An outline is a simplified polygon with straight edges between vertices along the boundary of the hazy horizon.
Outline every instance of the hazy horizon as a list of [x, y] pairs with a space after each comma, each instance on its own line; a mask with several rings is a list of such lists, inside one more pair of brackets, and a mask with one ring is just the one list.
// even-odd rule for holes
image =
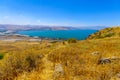
[[75, 27], [90, 26], [88, 27], [92, 28], [92, 26], [116, 26], [120, 25], [120, 11], [119, 0], [99, 0], [101, 1], [95, 0], [58, 0], [60, 1], [56, 0], [0, 0], [0, 24], [4, 24], [23, 25], [39, 25], [58, 26], [70, 26]]

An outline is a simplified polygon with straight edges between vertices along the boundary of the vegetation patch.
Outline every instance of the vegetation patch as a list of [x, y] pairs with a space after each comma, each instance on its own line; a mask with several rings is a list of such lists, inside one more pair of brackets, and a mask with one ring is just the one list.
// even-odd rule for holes
[[77, 41], [77, 39], [73, 38], [71, 38], [67, 40], [69, 44], [70, 43], [76, 43]]
[[5, 54], [1, 53], [0, 54], [0, 59], [3, 59]]
[[106, 28], [95, 33], [90, 35], [87, 39], [101, 39], [111, 37], [120, 37], [120, 27], [118, 25], [117, 27], [107, 28]]

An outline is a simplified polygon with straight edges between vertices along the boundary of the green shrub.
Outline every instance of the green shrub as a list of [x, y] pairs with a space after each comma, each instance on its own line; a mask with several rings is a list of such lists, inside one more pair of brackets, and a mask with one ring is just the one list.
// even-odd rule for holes
[[69, 44], [70, 43], [76, 43], [77, 41], [77, 39], [73, 38], [71, 38], [67, 40]]
[[4, 55], [3, 53], [0, 53], [0, 59], [3, 59]]
[[103, 37], [110, 37], [114, 35], [114, 33], [110, 33], [108, 34], [107, 34]]

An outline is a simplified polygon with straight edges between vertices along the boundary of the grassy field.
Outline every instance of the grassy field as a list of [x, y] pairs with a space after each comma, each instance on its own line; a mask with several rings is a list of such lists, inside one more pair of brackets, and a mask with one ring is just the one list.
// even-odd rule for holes
[[47, 41], [41, 42], [32, 42], [24, 41], [12, 42], [0, 41], [0, 80], [120, 80], [120, 38], [106, 38], [104, 39], [98, 39], [78, 41], [72, 42], [68, 41], [51, 43]]

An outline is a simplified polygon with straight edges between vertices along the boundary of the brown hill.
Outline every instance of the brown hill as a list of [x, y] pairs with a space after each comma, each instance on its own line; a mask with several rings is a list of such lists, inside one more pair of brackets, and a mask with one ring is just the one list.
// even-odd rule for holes
[[90, 35], [88, 38], [89, 39], [95, 39], [108, 38], [113, 38], [120, 37], [120, 26], [118, 26], [116, 27], [106, 28], [95, 33]]

